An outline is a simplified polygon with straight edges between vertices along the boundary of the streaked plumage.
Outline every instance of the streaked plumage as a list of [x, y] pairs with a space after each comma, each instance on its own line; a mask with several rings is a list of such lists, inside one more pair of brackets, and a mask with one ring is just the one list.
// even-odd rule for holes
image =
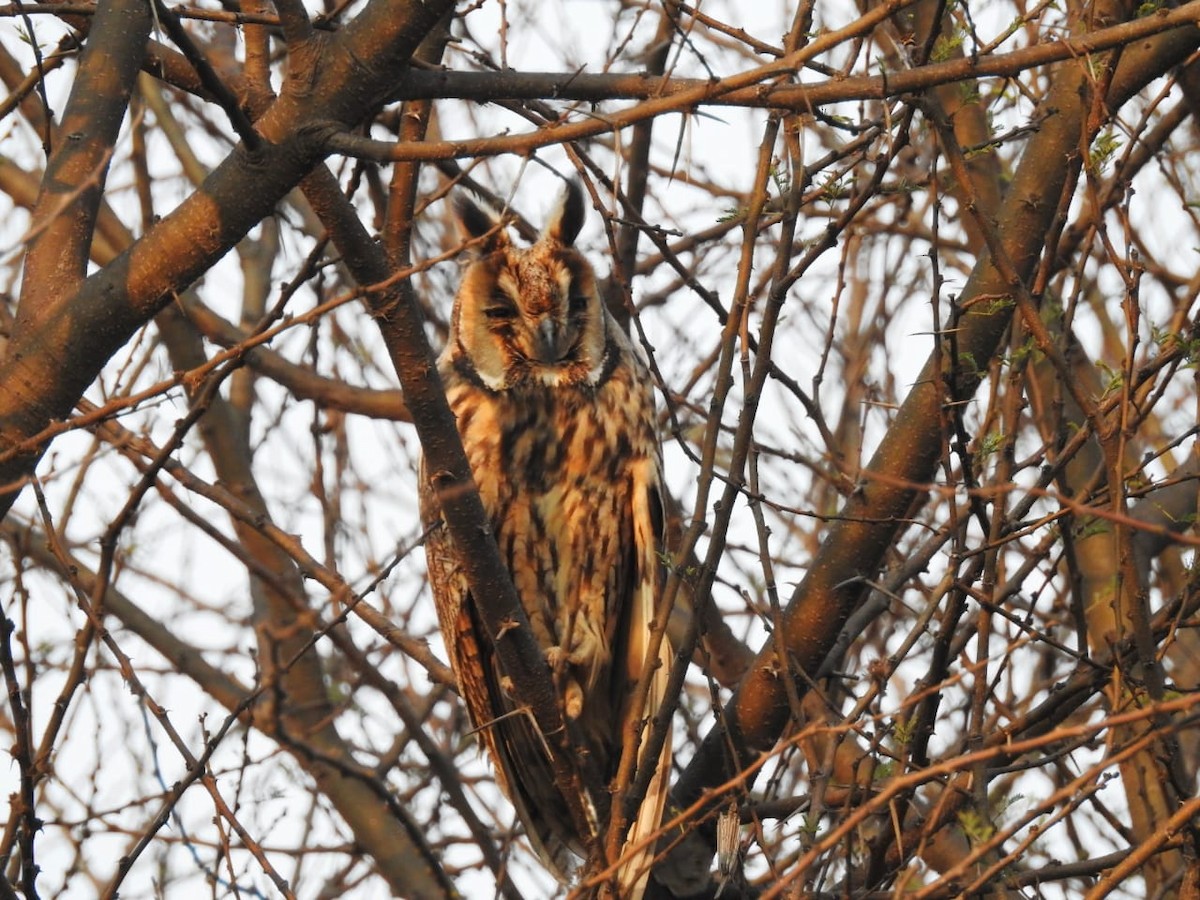
[[[573, 183], [538, 243], [524, 250], [513, 245], [502, 230], [490, 235], [466, 270], [454, 305], [450, 338], [438, 364], [482, 501], [536, 638], [551, 665], [564, 710], [606, 779], [612, 779], [621, 755], [622, 723], [639, 713], [629, 708], [632, 689], [648, 664], [647, 649], [660, 584], [662, 535], [661, 466], [650, 376], [629, 341], [601, 303], [592, 267], [572, 245], [584, 220], [583, 196]], [[422, 515], [428, 528], [427, 559], [441, 626], [468, 711], [493, 760], [501, 786], [514, 805], [537, 852], [556, 875], [565, 878], [594, 836], [577, 833], [529, 715], [508, 715], [515, 708], [469, 592], [422, 467]], [[669, 741], [627, 841], [632, 844], [658, 827], [667, 786]], [[670, 654], [664, 640], [647, 705], [639, 714], [649, 724], [662, 700]], [[465, 200], [457, 208], [465, 235], [478, 238], [493, 228], [493, 219]], [[622, 868], [620, 897], [638, 897], [649, 857], [644, 854]], [[601, 841], [608, 816], [608, 794], [586, 798], [597, 815]]]

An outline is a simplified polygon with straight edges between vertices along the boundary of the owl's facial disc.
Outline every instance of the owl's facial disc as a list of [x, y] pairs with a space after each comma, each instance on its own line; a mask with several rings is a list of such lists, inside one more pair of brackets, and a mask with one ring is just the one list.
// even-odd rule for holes
[[504, 390], [514, 386], [536, 384], [549, 387], [593, 382], [603, 370], [607, 338], [604, 311], [597, 293], [593, 271], [579, 252], [550, 237], [524, 250], [505, 244], [473, 262], [465, 273], [457, 302], [456, 344], [480, 380], [492, 390]]

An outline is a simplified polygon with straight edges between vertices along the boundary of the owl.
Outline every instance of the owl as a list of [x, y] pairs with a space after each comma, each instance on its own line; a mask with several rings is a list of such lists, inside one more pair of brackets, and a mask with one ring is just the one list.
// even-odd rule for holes
[[[464, 197], [455, 206], [462, 233], [481, 245], [466, 269], [453, 308], [448, 342], [439, 360], [439, 370], [490, 525], [536, 639], [550, 665], [564, 720], [604, 779], [615, 776], [629, 722], [639, 721], [643, 747], [665, 692], [671, 656], [664, 638], [657, 661], [649, 657], [649, 645], [662, 578], [663, 515], [660, 449], [656, 434], [652, 382], [644, 364], [599, 297], [594, 270], [573, 244], [584, 222], [584, 198], [578, 183], [570, 183], [536, 244], [518, 248], [492, 217]], [[594, 812], [595, 834], [581, 834], [554, 779], [544, 739], [530, 715], [519, 713], [462, 571], [422, 465], [421, 500], [429, 575], [447, 648], [467, 710], [536, 852], [552, 873], [565, 882], [606, 832], [610, 795], [582, 797], [584, 808]], [[655, 775], [625, 840], [630, 849], [659, 827], [668, 784], [670, 741], [657, 761], [639, 759], [638, 768], [656, 763]], [[615, 889], [618, 897], [641, 897], [653, 848], [623, 854]], [[653, 670], [645, 708], [632, 709], [633, 690], [646, 669]]]

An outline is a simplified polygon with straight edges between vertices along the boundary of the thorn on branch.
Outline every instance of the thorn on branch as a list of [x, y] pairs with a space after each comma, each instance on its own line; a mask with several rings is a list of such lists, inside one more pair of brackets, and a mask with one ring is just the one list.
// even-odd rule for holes
[[502, 621], [500, 627], [495, 636], [497, 642], [503, 638], [509, 631], [519, 628], [520, 624], [517, 620], [509, 618]]

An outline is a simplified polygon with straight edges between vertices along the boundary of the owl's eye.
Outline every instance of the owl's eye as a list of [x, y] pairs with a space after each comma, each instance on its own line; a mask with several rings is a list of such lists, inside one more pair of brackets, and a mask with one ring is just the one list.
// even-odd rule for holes
[[580, 293], [572, 293], [569, 297], [569, 306], [570, 312], [575, 313], [582, 312], [586, 310], [589, 304], [589, 298], [586, 294]]
[[489, 320], [498, 321], [508, 321], [516, 318], [517, 310], [507, 295], [501, 292], [496, 292], [491, 297], [488, 304], [484, 309], [484, 314]]

